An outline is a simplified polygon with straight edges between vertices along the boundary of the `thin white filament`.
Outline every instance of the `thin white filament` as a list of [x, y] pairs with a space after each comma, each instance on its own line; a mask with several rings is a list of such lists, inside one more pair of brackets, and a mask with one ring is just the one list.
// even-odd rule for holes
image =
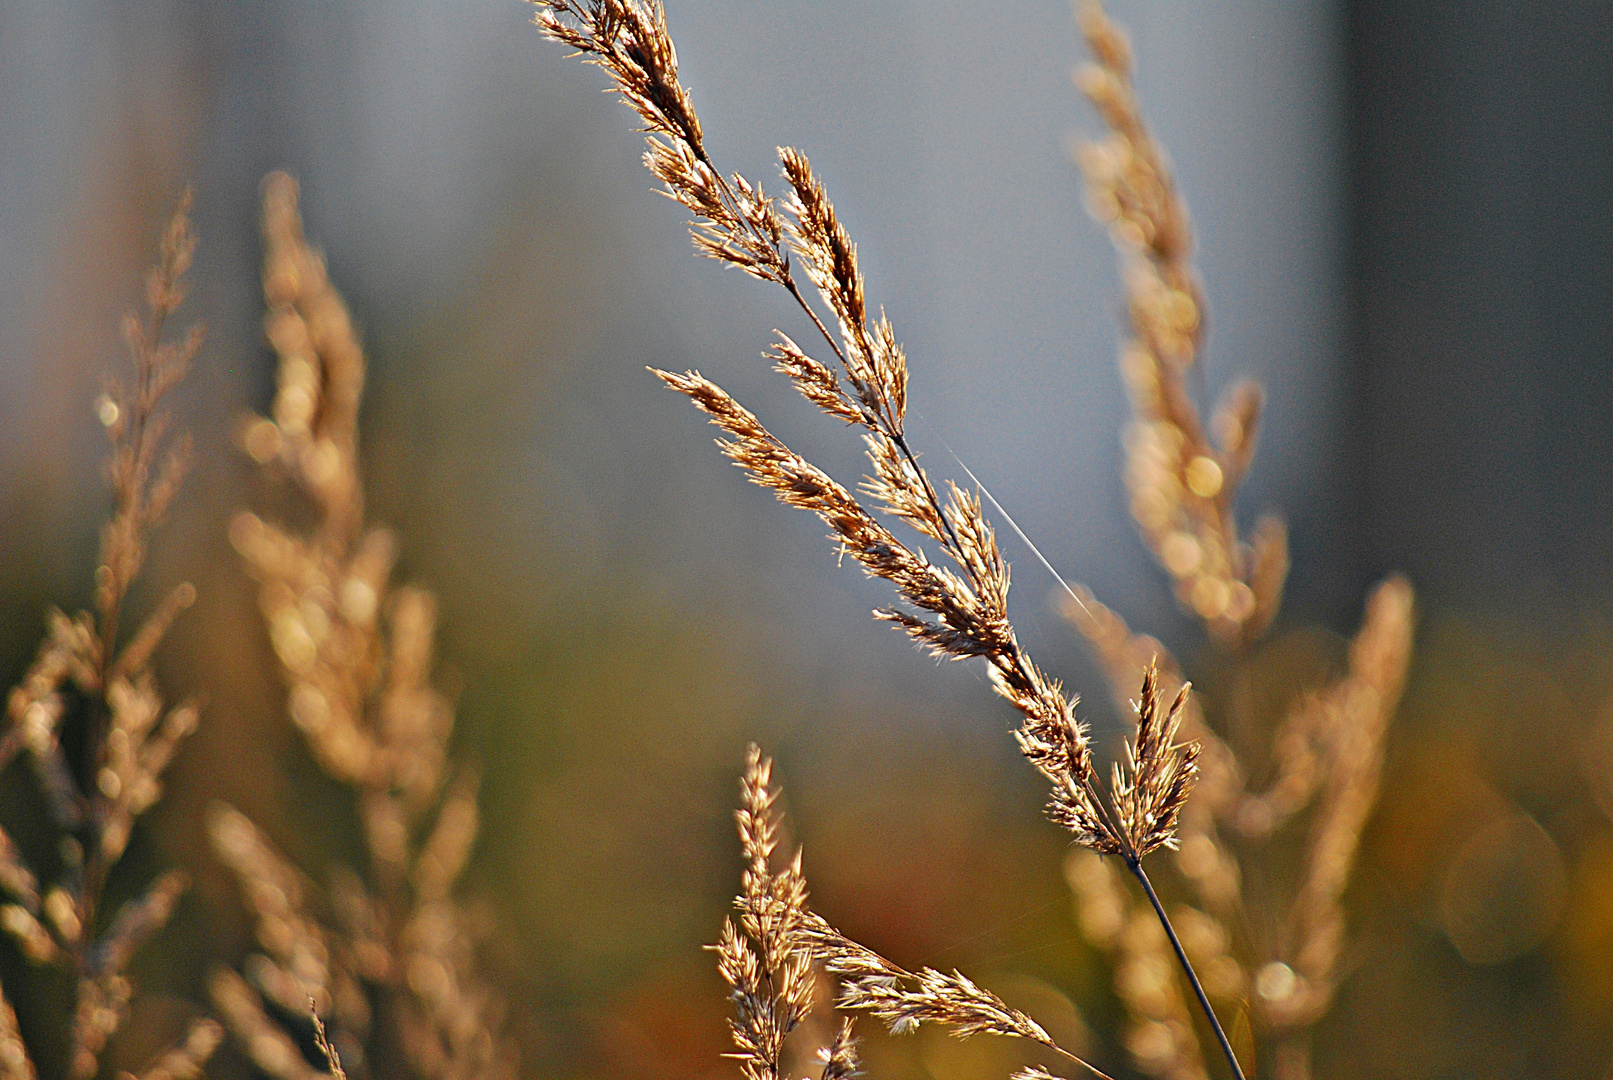
[[1081, 610], [1091, 618], [1092, 612], [1062, 577], [1012, 517], [992, 495], [989, 490], [943, 439], [943, 444], [954, 459], [1002, 518], [1006, 521], [1026, 546]]

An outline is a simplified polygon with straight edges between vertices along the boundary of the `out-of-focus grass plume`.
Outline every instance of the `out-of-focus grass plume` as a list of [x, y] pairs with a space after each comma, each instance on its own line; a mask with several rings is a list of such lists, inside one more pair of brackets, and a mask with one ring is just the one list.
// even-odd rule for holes
[[208, 810], [213, 851], [237, 877], [260, 950], [243, 961], [244, 976], [221, 966], [210, 976], [211, 1001], [255, 1066], [279, 1080], [308, 1080], [321, 1074], [293, 1037], [307, 1003], [316, 1046], [331, 1071], [345, 1078], [337, 1053], [345, 1048], [349, 1069], [381, 1075], [406, 1070], [429, 1080], [504, 1080], [517, 1070], [517, 1052], [504, 1033], [505, 1003], [480, 974], [477, 923], [458, 891], [478, 830], [478, 769], [448, 759], [453, 704], [433, 684], [436, 599], [418, 587], [391, 582], [398, 544], [390, 530], [366, 524], [357, 421], [365, 378], [364, 355], [350, 313], [303, 232], [296, 181], [277, 171], [263, 183], [265, 332], [278, 357], [276, 394], [268, 416], [244, 421], [240, 441], [253, 462], [293, 483], [313, 509], [308, 529], [290, 529], [243, 510], [230, 523], [231, 540], [260, 586], [258, 601], [286, 690], [286, 710], [324, 773], [350, 789], [366, 856], [360, 869], [333, 867], [323, 891], [289, 862], [247, 816], [221, 800]]
[[[135, 989], [130, 965], [139, 949], [169, 923], [189, 878], [177, 868], [140, 880], [139, 858], [125, 861], [137, 820], [163, 796], [163, 775], [198, 721], [196, 703], [165, 704], [152, 660], [176, 617], [195, 602], [196, 588], [187, 582], [174, 585], [131, 632], [118, 632], [131, 588], [145, 566], [152, 534], [165, 518], [186, 472], [189, 439], [173, 432], [169, 398], [195, 361], [204, 334], [197, 324], [175, 339], [169, 324], [185, 298], [185, 281], [196, 251], [187, 190], [163, 232], [155, 264], [145, 273], [143, 309], [126, 313], [121, 324], [133, 374], [110, 375], [94, 410], [111, 443], [104, 473], [113, 506], [102, 528], [94, 569], [93, 608], [70, 617], [53, 608], [46, 613], [46, 636], [31, 664], [7, 696], [0, 742], [0, 763], [16, 818], [0, 836], [1, 927], [27, 967], [5, 965], [5, 977], [22, 1012], [0, 990], [0, 1068], [10, 1080], [60, 1075], [87, 1080], [101, 1073], [109, 1043], [129, 1017]], [[145, 1066], [148, 1076], [196, 1075], [218, 1045], [221, 1032], [216, 1022], [192, 1009], [189, 1028], [176, 1045]], [[127, 1061], [161, 1035], [145, 1029], [118, 1049]]]

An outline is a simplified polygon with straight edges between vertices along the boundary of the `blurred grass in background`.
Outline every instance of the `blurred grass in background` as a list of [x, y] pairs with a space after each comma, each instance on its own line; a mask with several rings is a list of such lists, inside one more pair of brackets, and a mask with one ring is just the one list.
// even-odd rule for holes
[[[399, 529], [407, 575], [440, 594], [445, 684], [458, 688], [460, 751], [485, 763], [484, 832], [472, 878], [491, 908], [528, 1076], [726, 1077], [726, 1000], [706, 953], [739, 875], [729, 815], [745, 741], [775, 753], [817, 905], [847, 932], [901, 963], [963, 968], [1121, 1071], [1109, 977], [1075, 930], [1058, 836], [979, 671], [933, 664], [863, 615], [885, 592], [836, 566], [815, 524], [780, 510], [709, 452], [705, 428], [643, 372], [645, 364], [707, 368], [810, 458], [857, 477], [856, 447], [811, 424], [757, 359], [769, 329], [792, 318], [769, 294], [690, 255], [677, 211], [650, 192], [627, 114], [527, 26], [519, 3], [296, 5], [178, 0], [160, 5], [12, 4], [0, 10], [0, 227], [9, 269], [0, 290], [0, 672], [9, 687], [33, 655], [46, 607], [85, 604], [99, 518], [101, 433], [89, 406], [119, 352], [115, 328], [176, 188], [195, 182], [202, 246], [187, 309], [211, 334], [179, 409], [198, 446], [197, 467], [154, 550], [147, 591], [187, 576], [201, 591], [161, 662], [170, 696], [205, 695], [204, 721], [134, 849], [136, 868], [181, 863], [198, 879], [175, 924], [136, 964], [151, 1001], [125, 1028], [135, 1042], [171, 996], [197, 999], [208, 961], [244, 950], [248, 928], [200, 838], [200, 809], [225, 793], [308, 867], [354, 847], [356, 826], [285, 720], [250, 587], [224, 537], [233, 510], [282, 506], [229, 445], [235, 421], [268, 398], [271, 364], [258, 327], [256, 184], [275, 165], [302, 177], [308, 226], [364, 329], [371, 367], [364, 420], [370, 515]], [[1119, 477], [1118, 286], [1061, 141], [1092, 124], [1066, 77], [1079, 48], [1063, 7], [1026, 5], [996, 16], [1017, 29], [1011, 49], [980, 29], [973, 5], [738, 5], [687, 1], [671, 12], [687, 78], [724, 157], [751, 171], [783, 140], [802, 144], [826, 175], [913, 362], [915, 437], [945, 474], [944, 437], [1053, 557], [1184, 657], [1206, 695], [1249, 691], [1191, 663], [1196, 645], [1130, 527]], [[1360, 956], [1317, 1046], [1324, 1076], [1586, 1077], [1613, 1058], [1613, 607], [1606, 592], [1488, 573], [1482, 583], [1425, 595], [1415, 665], [1350, 903]], [[1284, 511], [1296, 533], [1290, 615], [1244, 678], [1272, 711], [1339, 662], [1338, 639], [1297, 625], [1353, 626], [1367, 581], [1421, 557], [1418, 533], [1365, 532], [1348, 307], [1342, 13], [1314, 4], [1115, 5], [1135, 32], [1142, 89], [1196, 216], [1212, 305], [1209, 388], [1246, 373], [1267, 383], [1272, 421], [1249, 498]], [[926, 1033], [868, 1040], [869, 1072], [889, 1080], [1007, 1075], [1024, 1048]], [[1016, 551], [1016, 618], [1035, 650], [1085, 693], [1103, 745], [1113, 747], [1113, 709], [1025, 555]], [[1604, 518], [1607, 476], [1591, 471], [1566, 515]], [[0, 788], [0, 820], [25, 831], [28, 810], [14, 765]], [[0, 945], [0, 980], [10, 989], [21, 960]], [[220, 1057], [218, 1074], [247, 1075], [238, 1057]]]

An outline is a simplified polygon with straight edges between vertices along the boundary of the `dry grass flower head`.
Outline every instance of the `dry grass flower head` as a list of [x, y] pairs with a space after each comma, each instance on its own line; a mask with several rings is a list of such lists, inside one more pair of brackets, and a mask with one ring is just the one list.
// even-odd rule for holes
[[[188, 881], [180, 871], [163, 872], [114, 912], [102, 905], [105, 886], [129, 844], [136, 820], [162, 797], [162, 775], [198, 721], [195, 704], [167, 705], [157, 685], [152, 659], [170, 625], [196, 598], [188, 582], [173, 587], [130, 635], [119, 634], [128, 592], [145, 563], [150, 535], [164, 518], [185, 473], [189, 440], [173, 433], [165, 399], [187, 373], [202, 343], [199, 325], [172, 341], [168, 325], [185, 297], [183, 279], [196, 249], [188, 192], [182, 197], [160, 241], [156, 263], [145, 275], [145, 313], [128, 312], [121, 327], [133, 368], [132, 384], [110, 379], [95, 408], [111, 442], [107, 476], [114, 507], [101, 532], [92, 612], [48, 613], [46, 638], [28, 672], [7, 698], [5, 726], [0, 736], [0, 769], [22, 754], [31, 766], [38, 800], [60, 843], [55, 863], [32, 861], [0, 830], [0, 925], [33, 964], [55, 968], [73, 984], [72, 1015], [65, 1018], [68, 1076], [88, 1080], [101, 1071], [103, 1051], [126, 1017], [134, 990], [127, 969], [138, 948], [167, 923]], [[154, 1078], [195, 1077], [220, 1040], [220, 1029], [211, 1019], [196, 1018], [185, 1035], [142, 1074]], [[37, 1069], [14, 1010], [0, 992], [0, 1078], [34, 1080]]]
[[[926, 1023], [939, 1024], [961, 1040], [986, 1033], [1027, 1039], [1107, 1080], [1107, 1075], [1058, 1045], [1038, 1023], [958, 972], [947, 974], [928, 967], [911, 973], [841, 934], [809, 907], [800, 848], [780, 867], [774, 868], [779, 819], [774, 807], [779, 791], [771, 785], [772, 763], [752, 744], [741, 779], [741, 803], [736, 815], [744, 865], [741, 890], [734, 902], [739, 918], [726, 920], [717, 946], [719, 972], [730, 987], [736, 1013], [730, 1024], [745, 1080], [777, 1080], [784, 1076], [785, 1042], [812, 1010], [816, 964], [840, 980], [837, 1008], [845, 1013], [868, 1012], [885, 1023], [893, 1034], [910, 1033]], [[837, 1080], [857, 1074], [858, 1061], [852, 1020], [848, 1017], [817, 1053], [822, 1080]]]
[[[672, 195], [698, 215], [693, 227], [698, 251], [784, 287], [797, 301], [835, 357], [837, 372], [782, 335], [770, 356], [806, 397], [832, 416], [861, 426], [874, 472], [862, 492], [874, 505], [939, 545], [951, 565], [938, 565], [887, 528], [851, 491], [788, 448], [725, 391], [696, 372], [656, 372], [670, 387], [686, 395], [728, 435], [723, 452], [787, 504], [814, 512], [830, 527], [832, 539], [870, 574], [890, 580], [910, 608], [879, 611], [878, 617], [894, 622], [938, 654], [951, 658], [983, 657], [990, 666], [995, 687], [1025, 715], [1020, 739], [1034, 762], [1084, 808], [1091, 769], [1085, 732], [1073, 717], [1073, 704], [1019, 647], [1005, 613], [1009, 571], [976, 497], [951, 486], [944, 501], [914, 457], [904, 435], [907, 365], [887, 320], [869, 316], [854, 248], [804, 155], [787, 148], [780, 151], [783, 174], [792, 191], [787, 220], [755, 184], [738, 175], [725, 180], [708, 161], [689, 96], [677, 79], [675, 55], [659, 5], [617, 0], [583, 3], [538, 3], [542, 29], [604, 68], [650, 132], [647, 162]], [[799, 258], [839, 328], [838, 341], [795, 285], [790, 254]], [[769, 244], [757, 246], [752, 221], [766, 220]], [[1089, 833], [1094, 839], [1103, 827], [1094, 806], [1087, 810]], [[686, 193], [711, 188], [728, 193], [713, 200], [695, 200]], [[743, 216], [720, 210], [738, 200], [751, 209]]]
[[[1019, 711], [1018, 745], [1054, 788], [1049, 813], [1084, 847], [1121, 858], [1146, 887], [1142, 856], [1168, 843], [1193, 779], [1197, 750], [1174, 743], [1186, 695], [1161, 714], [1150, 675], [1138, 713], [1143, 723], [1128, 766], [1107, 799], [1097, 787], [1086, 728], [1075, 718], [1074, 701], [1021, 648], [1007, 615], [1010, 572], [978, 495], [947, 483], [944, 497], [912, 453], [905, 431], [908, 376], [905, 356], [888, 319], [870, 313], [856, 249], [805, 155], [791, 147], [778, 150], [782, 175], [790, 193], [782, 209], [743, 175], [723, 176], [710, 159], [689, 94], [680, 82], [662, 6], [637, 0], [537, 0], [537, 21], [544, 32], [604, 69], [648, 132], [646, 163], [672, 198], [695, 214], [692, 230], [697, 251], [786, 290], [834, 359], [826, 364], [783, 333], [767, 356], [810, 402], [834, 419], [860, 428], [872, 472], [856, 494], [792, 450], [720, 386], [696, 372], [655, 372], [673, 389], [687, 396], [725, 435], [718, 446], [753, 482], [772, 490], [783, 503], [817, 514], [830, 531], [830, 539], [869, 574], [890, 581], [905, 606], [875, 611], [941, 658], [983, 660], [995, 690]], [[904, 989], [904, 974], [849, 946], [828, 961], [853, 977], [851, 999], [902, 1027], [928, 1017], [925, 1002], [945, 984], [953, 1004], [969, 1000], [974, 984], [920, 975]], [[801, 291], [793, 272], [797, 259], [829, 319]], [[881, 520], [880, 513], [912, 529], [917, 540], [906, 540]], [[746, 971], [736, 950], [724, 973], [736, 977]], [[919, 542], [935, 544], [942, 561], [932, 561]], [[1219, 1035], [1220, 1026], [1202, 992], [1199, 999]], [[992, 1022], [1012, 1028], [1014, 1019], [1004, 1014]]]
[[220, 967], [212, 977], [212, 999], [242, 1048], [264, 1072], [281, 1080], [305, 1080], [322, 1072], [302, 1051], [311, 999], [315, 1030], [330, 1029], [328, 1065], [336, 1069], [338, 1048], [356, 1074], [399, 1064], [430, 1080], [494, 1080], [515, 1075], [514, 1051], [501, 1032], [504, 1003], [477, 972], [475, 923], [455, 893], [478, 832], [478, 771], [448, 757], [454, 709], [431, 681], [436, 608], [431, 593], [391, 581], [397, 540], [385, 527], [365, 525], [358, 453], [358, 413], [364, 380], [364, 356], [352, 318], [327, 274], [324, 260], [304, 238], [295, 181], [277, 172], [264, 181], [266, 334], [279, 360], [272, 414], [245, 423], [241, 441], [254, 462], [299, 487], [315, 511], [312, 528], [298, 532], [242, 511], [231, 524], [230, 538], [260, 585], [259, 602], [287, 696], [286, 709], [322, 769], [353, 790], [369, 861], [362, 869], [339, 868], [322, 887], [291, 863], [247, 816], [220, 803], [208, 821], [216, 855], [237, 874], [260, 948], [238, 971]]

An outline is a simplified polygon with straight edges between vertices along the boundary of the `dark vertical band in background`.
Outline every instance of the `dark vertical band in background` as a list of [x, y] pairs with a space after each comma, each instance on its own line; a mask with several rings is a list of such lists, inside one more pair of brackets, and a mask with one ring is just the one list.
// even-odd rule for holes
[[1353, 218], [1351, 255], [1354, 416], [1350, 428], [1360, 468], [1358, 544], [1369, 572], [1406, 568], [1429, 598], [1461, 602], [1613, 591], [1613, 8], [1606, 0], [1427, 2], [1351, 0], [1348, 4]]

